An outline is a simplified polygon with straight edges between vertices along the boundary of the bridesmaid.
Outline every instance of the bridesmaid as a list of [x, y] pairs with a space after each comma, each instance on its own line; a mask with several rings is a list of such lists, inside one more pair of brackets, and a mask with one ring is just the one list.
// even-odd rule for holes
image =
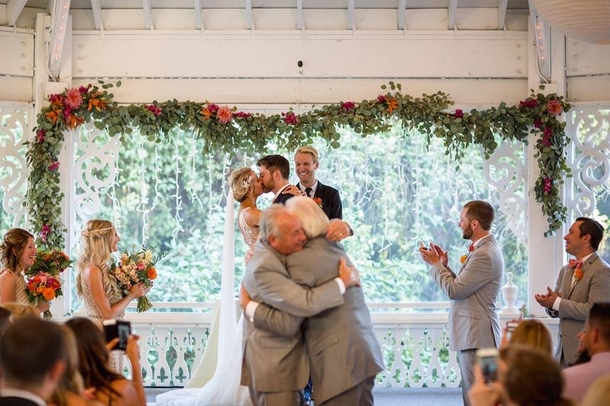
[[[150, 290], [142, 283], [132, 286], [127, 294], [123, 294], [115, 277], [110, 273], [111, 259], [111, 254], [117, 251], [117, 245], [120, 238], [113, 224], [106, 220], [89, 220], [81, 233], [81, 251], [77, 264], [78, 273], [76, 279], [77, 292], [82, 299], [88, 317], [101, 328], [103, 320], [110, 319], [122, 319], [129, 304], [133, 299], [144, 296]], [[113, 359], [117, 372], [122, 372], [122, 366], [120, 354], [113, 351]]]
[[[37, 251], [34, 236], [27, 231], [19, 228], [11, 228], [4, 236], [0, 246], [0, 254], [3, 269], [0, 272], [0, 304], [15, 302], [26, 305], [31, 304], [28, 298], [24, 272], [29, 267], [33, 265], [35, 261]], [[40, 313], [49, 309], [50, 303], [46, 301], [41, 301], [35, 306]]]

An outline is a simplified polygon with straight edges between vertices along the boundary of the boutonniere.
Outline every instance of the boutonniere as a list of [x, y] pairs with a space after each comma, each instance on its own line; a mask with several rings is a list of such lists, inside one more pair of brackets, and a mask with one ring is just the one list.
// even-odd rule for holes
[[323, 207], [322, 199], [318, 197], [316, 197], [312, 199], [315, 201], [313, 202], [317, 203], [320, 208], [324, 208]]
[[460, 263], [463, 265], [465, 263], [469, 256], [472, 251], [474, 251], [474, 244], [470, 244], [470, 245], [468, 248], [468, 254], [462, 255], [460, 258]]
[[569, 267], [574, 268], [574, 272], [573, 277], [574, 275], [575, 280], [579, 281], [583, 278], [584, 274], [581, 268], [582, 264], [582, 262], [581, 261], [577, 261], [573, 259], [570, 259], [569, 263]]

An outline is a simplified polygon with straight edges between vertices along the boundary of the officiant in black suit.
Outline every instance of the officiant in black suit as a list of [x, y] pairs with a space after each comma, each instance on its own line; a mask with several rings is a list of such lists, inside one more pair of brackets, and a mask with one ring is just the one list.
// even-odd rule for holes
[[26, 317], [15, 320], [5, 331], [0, 338], [0, 385], [2, 389], [0, 397], [0, 406], [45, 406], [55, 389], [64, 372], [67, 355], [67, 349], [61, 325], [33, 317]]
[[316, 200], [329, 219], [342, 219], [342, 202], [338, 190], [332, 187], [323, 184], [316, 179], [316, 171], [319, 166], [319, 155], [317, 150], [312, 146], [302, 146], [296, 150], [294, 158], [295, 164], [295, 171], [300, 181], [296, 186], [307, 196]]

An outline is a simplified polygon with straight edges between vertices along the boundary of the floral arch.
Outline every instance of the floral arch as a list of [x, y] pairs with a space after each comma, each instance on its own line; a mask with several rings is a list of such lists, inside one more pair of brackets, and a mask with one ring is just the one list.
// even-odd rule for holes
[[498, 147], [493, 134], [500, 134], [502, 138], [527, 142], [535, 137], [536, 158], [540, 172], [534, 188], [535, 197], [549, 223], [545, 236], [553, 234], [565, 222], [567, 210], [560, 199], [559, 188], [570, 171], [567, 165], [564, 150], [570, 139], [564, 134], [565, 122], [559, 120], [561, 114], [571, 108], [562, 96], [532, 92], [530, 97], [514, 106], [504, 104], [484, 110], [452, 110], [453, 101], [443, 92], [416, 98], [401, 93], [401, 85], [390, 82], [388, 86], [382, 86], [383, 93], [376, 98], [359, 102], [350, 101], [327, 105], [301, 114], [290, 111], [273, 115], [255, 114], [239, 111], [234, 107], [221, 106], [208, 102], [180, 102], [173, 100], [145, 105], [119, 105], [109, 91], [116, 84], [99, 81], [99, 85], [80, 86], [49, 97], [49, 106], [43, 108], [37, 118], [36, 137], [28, 143], [27, 160], [30, 170], [27, 195], [28, 209], [32, 229], [38, 237], [38, 242], [49, 248], [63, 248], [65, 227], [61, 220], [61, 203], [64, 196], [60, 191], [59, 156], [64, 140], [64, 131], [92, 121], [97, 129], [108, 131], [110, 136], [129, 137], [135, 126], [144, 135], [157, 142], [170, 141], [168, 134], [175, 127], [192, 131], [205, 142], [205, 152], [221, 150], [227, 152], [238, 150], [253, 152], [264, 152], [269, 142], [283, 148], [294, 149], [320, 136], [333, 148], [341, 147], [338, 127], [348, 126], [364, 137], [389, 130], [391, 120], [397, 120], [405, 131], [403, 136], [408, 137], [407, 129], [415, 129], [426, 136], [429, 144], [432, 137], [443, 139], [447, 154], [458, 160], [463, 157], [463, 149], [473, 143], [481, 146], [487, 159]]

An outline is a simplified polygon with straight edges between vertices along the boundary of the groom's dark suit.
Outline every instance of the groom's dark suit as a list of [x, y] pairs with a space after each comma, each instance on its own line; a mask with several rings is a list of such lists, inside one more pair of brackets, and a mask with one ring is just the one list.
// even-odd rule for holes
[[[322, 200], [320, 204], [322, 209], [329, 219], [342, 219], [342, 204], [338, 190], [332, 187], [323, 184], [318, 180], [316, 188], [313, 198]], [[296, 186], [300, 189], [303, 189], [299, 182]]]

